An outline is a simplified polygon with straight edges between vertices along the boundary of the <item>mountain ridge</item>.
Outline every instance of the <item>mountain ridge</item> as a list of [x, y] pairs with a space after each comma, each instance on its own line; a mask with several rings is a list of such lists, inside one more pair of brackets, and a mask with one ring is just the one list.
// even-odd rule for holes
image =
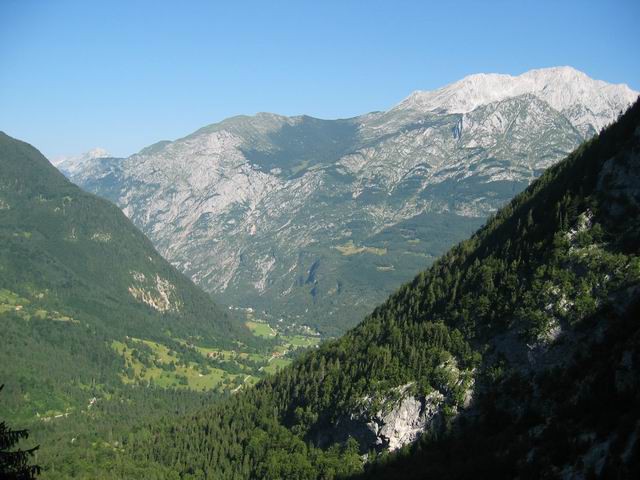
[[[586, 74], [571, 67], [566, 66], [531, 70], [516, 76], [501, 74], [474, 74], [434, 91], [416, 91], [391, 110], [405, 108], [427, 110], [442, 109], [450, 113], [467, 113], [482, 105], [527, 93], [532, 93], [550, 104], [553, 108], [566, 114], [585, 137], [592, 135], [613, 121], [620, 112], [638, 97], [638, 93], [629, 88], [627, 84], [613, 84], [589, 78]], [[594, 104], [595, 112], [590, 111], [586, 118], [579, 117], [576, 108], [580, 109], [587, 104]]]
[[[400, 284], [478, 226], [487, 217], [544, 170], [585, 140], [584, 124], [571, 119], [531, 92], [486, 103], [465, 114], [395, 107], [388, 111], [340, 120], [321, 120], [306, 116], [288, 117], [272, 114], [236, 117], [205, 127], [181, 139], [120, 160], [97, 160], [69, 177], [79, 185], [118, 204], [140, 229], [146, 232], [163, 255], [205, 289], [238, 305], [264, 310], [271, 321], [307, 322], [329, 336], [343, 332]], [[613, 94], [609, 109], [595, 120], [615, 118], [622, 106]], [[366, 284], [349, 272], [359, 270], [368, 278]], [[577, 119], [586, 118], [579, 112], [590, 111], [585, 105], [574, 112]], [[311, 282], [306, 282], [313, 267], [315, 274]], [[601, 82], [590, 80], [585, 84], [601, 86]], [[596, 130], [601, 123], [594, 123], [587, 130]]]

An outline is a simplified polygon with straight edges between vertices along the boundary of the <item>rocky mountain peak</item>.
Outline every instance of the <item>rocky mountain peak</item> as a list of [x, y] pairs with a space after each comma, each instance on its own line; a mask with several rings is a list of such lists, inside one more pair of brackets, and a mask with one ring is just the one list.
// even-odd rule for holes
[[97, 147], [78, 155], [64, 156], [57, 157], [50, 162], [64, 173], [68, 175], [72, 175], [80, 171], [84, 168], [84, 164], [94, 159], [111, 157], [111, 155], [105, 148]]
[[584, 73], [571, 67], [558, 67], [537, 69], [515, 76], [500, 74], [475, 74], [433, 91], [416, 91], [392, 109], [425, 112], [458, 113], [468, 113], [483, 105], [526, 94], [532, 94], [546, 102], [552, 107], [565, 115], [584, 137], [599, 131], [614, 120], [618, 114], [638, 97], [637, 93], [624, 84], [612, 84], [591, 78]]

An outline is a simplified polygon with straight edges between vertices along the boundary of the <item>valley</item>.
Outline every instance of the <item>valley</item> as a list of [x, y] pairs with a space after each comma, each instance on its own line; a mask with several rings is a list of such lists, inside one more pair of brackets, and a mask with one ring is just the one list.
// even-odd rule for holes
[[307, 349], [317, 347], [320, 342], [320, 335], [307, 327], [299, 328], [289, 327], [286, 332], [254, 317], [253, 313], [246, 312], [246, 326], [257, 337], [271, 341], [269, 350], [258, 352], [245, 349], [240, 343], [233, 349], [222, 349], [211, 346], [196, 345], [180, 339], [174, 339], [166, 344], [138, 338], [127, 337], [122, 341], [113, 341], [110, 347], [125, 360], [120, 377], [125, 384], [152, 385], [162, 388], [182, 388], [197, 391], [214, 391], [235, 393], [245, 386], [252, 386], [267, 375], [276, 373], [291, 363], [293, 359]]
[[490, 74], [472, 75], [433, 91], [417, 91], [386, 111], [368, 113], [348, 119], [324, 120], [304, 115], [291, 117], [270, 113], [233, 117], [204, 127], [176, 141], [162, 141], [126, 158], [105, 157], [94, 152], [81, 161], [70, 159], [57, 165], [76, 184], [117, 204], [166, 259], [222, 302], [263, 311], [288, 323], [306, 323], [326, 337], [337, 337], [355, 325], [390, 294], [458, 242], [468, 237], [502, 206], [580, 144], [615, 119], [638, 95], [626, 86], [605, 83], [567, 66], [533, 70], [517, 76]]
[[[131, 451], [125, 454], [127, 472], [143, 467], [159, 477], [173, 473], [200, 478], [468, 478], [479, 473], [488, 478], [545, 478], [565, 472], [571, 477], [617, 475], [632, 479], [640, 464], [640, 451], [636, 441], [639, 422], [637, 368], [640, 336], [637, 319], [640, 311], [639, 190], [640, 103], [636, 103], [615, 123], [547, 171], [504, 207], [470, 238], [458, 244], [397, 291], [346, 335], [308, 352], [280, 372], [188, 418], [180, 418], [156, 427], [152, 443], [140, 435]], [[465, 451], [464, 459], [450, 452]]]

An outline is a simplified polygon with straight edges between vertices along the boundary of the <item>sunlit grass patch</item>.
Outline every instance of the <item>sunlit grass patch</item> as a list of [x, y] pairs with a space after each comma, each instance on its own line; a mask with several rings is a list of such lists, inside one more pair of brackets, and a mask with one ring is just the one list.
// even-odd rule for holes
[[382, 256], [387, 254], [387, 249], [383, 248], [364, 246], [359, 246], [354, 244], [352, 240], [349, 240], [346, 244], [333, 247], [340, 252], [343, 256], [347, 256], [354, 255], [362, 253], [368, 253], [376, 255]]
[[262, 322], [252, 321], [246, 321], [245, 324], [253, 333], [254, 335], [265, 338], [271, 338], [276, 336], [276, 333], [274, 329], [266, 323]]
[[285, 358], [273, 358], [268, 365], [263, 368], [264, 372], [271, 374], [275, 373], [279, 370], [285, 367], [291, 363], [291, 359]]

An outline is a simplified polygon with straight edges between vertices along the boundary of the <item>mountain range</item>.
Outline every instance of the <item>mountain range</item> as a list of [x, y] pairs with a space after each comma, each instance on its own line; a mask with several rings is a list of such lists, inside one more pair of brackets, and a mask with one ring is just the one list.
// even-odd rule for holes
[[80, 187], [115, 202], [150, 239], [161, 254], [196, 283], [228, 304], [259, 309], [270, 322], [305, 323], [332, 337], [354, 325], [399, 286], [481, 225], [487, 218], [544, 171], [611, 122], [636, 99], [638, 94], [624, 85], [614, 85], [592, 79], [570, 66], [535, 70], [516, 76], [489, 74], [473, 75], [434, 91], [417, 91], [389, 110], [341, 120], [323, 120], [306, 116], [288, 117], [267, 113], [234, 117], [203, 128], [179, 140], [158, 142], [125, 159], [92, 155], [80, 162], [72, 159], [58, 165]]

